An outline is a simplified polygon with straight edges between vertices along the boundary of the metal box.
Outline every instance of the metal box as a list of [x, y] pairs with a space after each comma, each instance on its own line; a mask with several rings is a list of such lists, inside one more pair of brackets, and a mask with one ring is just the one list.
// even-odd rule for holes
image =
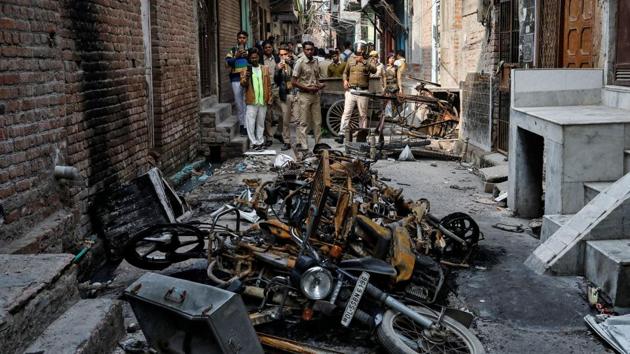
[[125, 290], [125, 295], [131, 305], [148, 343], [160, 353], [264, 353], [240, 296], [234, 293], [211, 286], [153, 273], [146, 273]]

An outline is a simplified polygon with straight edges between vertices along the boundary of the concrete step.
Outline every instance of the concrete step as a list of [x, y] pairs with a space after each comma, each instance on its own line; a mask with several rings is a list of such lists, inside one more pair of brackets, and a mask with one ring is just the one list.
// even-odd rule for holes
[[625, 307], [630, 307], [630, 239], [621, 239], [617, 240], [609, 240], [587, 241], [585, 255], [585, 276], [592, 282], [605, 291], [612, 301], [614, 306]]
[[222, 122], [216, 126], [216, 131], [221, 134], [227, 134], [230, 141], [234, 138], [238, 136], [240, 132], [240, 125], [237, 116], [231, 116], [231, 117]]
[[215, 127], [219, 124], [232, 116], [232, 109], [230, 103], [219, 103], [208, 108], [201, 110], [199, 114], [202, 126]]
[[624, 174], [626, 174], [630, 172], [630, 150], [624, 150]]
[[73, 220], [72, 213], [66, 210], [61, 209], [52, 214], [31, 228], [30, 231], [20, 238], [0, 248], [0, 253], [7, 254], [26, 254], [49, 253], [61, 253], [63, 248], [62, 245], [63, 237], [67, 232]]
[[212, 95], [214, 96], [205, 97], [201, 99], [200, 104], [200, 110], [205, 110], [217, 104], [218, 104], [218, 98], [216, 95]]
[[480, 159], [480, 167], [482, 168], [496, 166], [504, 165], [508, 165], [508, 161], [506, 156], [500, 153], [491, 153], [489, 154], [483, 155]]
[[26, 350], [24, 354], [72, 354], [77, 353], [86, 354], [111, 353], [115, 348], [119, 339], [125, 334], [125, 330], [122, 312], [122, 305], [119, 301], [105, 298], [98, 299], [85, 299], [78, 302], [51, 324]]
[[584, 205], [586, 205], [600, 193], [615, 182], [590, 182], [584, 183]]
[[64, 312], [79, 300], [76, 275], [76, 267], [72, 263], [73, 255], [69, 254], [8, 255], [0, 253], [0, 346], [2, 353], [10, 353], [21, 352], [36, 338], [56, 319]]
[[508, 177], [508, 165], [500, 165], [484, 168], [479, 169], [483, 181], [487, 182], [498, 183], [502, 182], [507, 181]]
[[543, 215], [543, 221], [541, 230], [540, 241], [543, 242], [545, 241], [573, 217], [576, 214], [568, 214], [564, 215], [558, 214], [551, 215]]
[[242, 156], [244, 152], [249, 151], [249, 140], [246, 136], [244, 137], [239, 135], [235, 137], [229, 142], [221, 147], [221, 160], [224, 160], [235, 157]]
[[588, 203], [546, 240], [535, 249], [525, 263], [528, 267], [538, 273], [551, 272], [560, 275], [584, 275], [585, 241], [620, 239], [630, 234], [630, 220], [626, 216], [630, 210], [630, 174], [627, 174], [599, 193]]

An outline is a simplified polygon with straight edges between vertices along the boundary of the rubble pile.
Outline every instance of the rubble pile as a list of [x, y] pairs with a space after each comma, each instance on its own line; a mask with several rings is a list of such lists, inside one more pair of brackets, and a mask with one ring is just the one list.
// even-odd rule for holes
[[[388, 351], [397, 352], [401, 349], [419, 351], [429, 342], [438, 342], [435, 353], [455, 345], [465, 348], [464, 353], [482, 353], [483, 349], [475, 336], [465, 327], [445, 314], [441, 302], [445, 294], [443, 265], [467, 265], [482, 237], [476, 222], [466, 214], [457, 212], [440, 219], [431, 214], [429, 200], [405, 200], [402, 189], [393, 188], [380, 180], [368, 161], [347, 156], [339, 152], [323, 149], [297, 162], [288, 160], [279, 168], [277, 178], [263, 182], [259, 179], [244, 180], [243, 193], [211, 213], [211, 222], [190, 221], [186, 223], [156, 225], [145, 229], [132, 237], [125, 251], [125, 258], [129, 263], [147, 269], [163, 269], [171, 264], [191, 258], [208, 257], [207, 277], [212, 286], [242, 295], [249, 310], [249, 321], [255, 326], [282, 319], [306, 321], [336, 317], [335, 322], [347, 327], [356, 323], [376, 331], [378, 340]], [[407, 334], [405, 326], [418, 326], [426, 329]], [[287, 342], [265, 339], [266, 346]]]

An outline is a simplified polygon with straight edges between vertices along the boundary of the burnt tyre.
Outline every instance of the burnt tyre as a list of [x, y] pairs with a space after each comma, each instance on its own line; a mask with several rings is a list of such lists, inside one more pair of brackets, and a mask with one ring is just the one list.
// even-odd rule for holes
[[[389, 310], [383, 315], [383, 319], [377, 330], [378, 340], [388, 353], [395, 354], [433, 353], [456, 354], [485, 354], [485, 350], [479, 340], [470, 330], [454, 319], [444, 316], [438, 329], [425, 330], [405, 315], [396, 311]], [[440, 314], [429, 309], [418, 307], [413, 307], [414, 311], [436, 322]]]
[[151, 226], [137, 233], [129, 242], [125, 249], [124, 257], [127, 262], [139, 268], [150, 270], [161, 270], [174, 263], [180, 262], [188, 259], [202, 256], [205, 244], [205, 240], [206, 232], [190, 225], [182, 224], [166, 224]]

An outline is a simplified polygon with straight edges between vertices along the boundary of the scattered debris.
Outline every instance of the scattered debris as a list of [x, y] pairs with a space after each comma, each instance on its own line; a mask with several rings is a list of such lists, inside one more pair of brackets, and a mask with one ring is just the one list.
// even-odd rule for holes
[[501, 223], [497, 223], [492, 225], [493, 228], [509, 232], [518, 233], [523, 233], [525, 230], [522, 224], [518, 225], [514, 225]]
[[449, 186], [449, 188], [457, 190], [465, 191], [477, 189], [475, 187], [469, 186], [463, 186], [463, 187], [456, 184], [453, 184]]
[[494, 199], [495, 202], [500, 202], [506, 200], [508, 196], [508, 192], [504, 192]]
[[619, 353], [624, 354], [630, 354], [630, 315], [617, 316], [603, 315], [588, 315], [584, 317], [585, 322], [601, 337], [612, 347]]
[[157, 353], [156, 351], [150, 348], [146, 341], [141, 340], [133, 338], [129, 338], [119, 342], [119, 347], [127, 353]]
[[434, 167], [438, 167], [438, 164], [436, 163], [430, 163], [430, 166]]
[[398, 159], [398, 161], [413, 161], [416, 159], [415, 158], [409, 146], [407, 145], [402, 151], [399, 156]]

